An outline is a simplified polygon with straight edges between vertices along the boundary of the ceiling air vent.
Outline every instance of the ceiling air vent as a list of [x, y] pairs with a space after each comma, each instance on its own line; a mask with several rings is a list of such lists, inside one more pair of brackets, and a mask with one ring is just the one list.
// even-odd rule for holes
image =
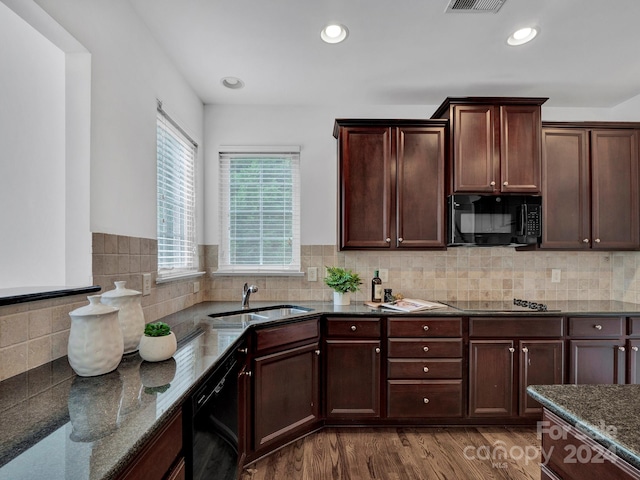
[[445, 13], [497, 13], [498, 11], [507, 0], [450, 0]]

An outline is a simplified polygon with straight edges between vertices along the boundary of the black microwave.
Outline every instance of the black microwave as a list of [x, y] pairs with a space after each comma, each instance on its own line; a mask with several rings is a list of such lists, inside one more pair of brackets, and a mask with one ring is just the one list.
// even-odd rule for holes
[[447, 242], [448, 246], [521, 246], [541, 243], [541, 213], [542, 197], [532, 195], [466, 195], [456, 194], [448, 197], [448, 231]]

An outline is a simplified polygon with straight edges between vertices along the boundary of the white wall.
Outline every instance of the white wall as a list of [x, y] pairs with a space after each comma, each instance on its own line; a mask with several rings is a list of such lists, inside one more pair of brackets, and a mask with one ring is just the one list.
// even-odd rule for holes
[[156, 99], [162, 100], [164, 108], [200, 145], [198, 167], [202, 169], [203, 147], [203, 104], [169, 60], [126, 0], [93, 1], [77, 0], [37, 0], [38, 4], [87, 48], [92, 57], [91, 108], [91, 140], [90, 231], [156, 239]]

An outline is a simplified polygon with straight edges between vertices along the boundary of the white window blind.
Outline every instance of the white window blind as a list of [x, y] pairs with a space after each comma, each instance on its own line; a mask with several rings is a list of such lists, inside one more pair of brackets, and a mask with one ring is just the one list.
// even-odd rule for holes
[[219, 251], [219, 272], [291, 273], [300, 271], [300, 162], [299, 147], [227, 147], [220, 154], [220, 169], [221, 243]]
[[162, 109], [162, 105], [158, 101], [157, 126], [157, 213], [158, 277], [168, 277], [193, 272], [198, 269], [196, 225], [195, 163], [197, 152], [197, 145]]

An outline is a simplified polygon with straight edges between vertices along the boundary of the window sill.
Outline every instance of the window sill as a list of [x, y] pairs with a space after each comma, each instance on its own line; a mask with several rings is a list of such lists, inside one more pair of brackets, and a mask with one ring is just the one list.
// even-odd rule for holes
[[170, 282], [175, 281], [182, 280], [204, 276], [206, 272], [202, 271], [197, 272], [189, 272], [170, 275], [158, 276], [156, 279], [156, 284], [161, 284]]
[[302, 277], [305, 275], [304, 272], [298, 271], [271, 271], [249, 270], [245, 271], [229, 270], [217, 270], [210, 275], [215, 276], [253, 276], [251, 277], [267, 276], [272, 277], [276, 276], [287, 277]]

